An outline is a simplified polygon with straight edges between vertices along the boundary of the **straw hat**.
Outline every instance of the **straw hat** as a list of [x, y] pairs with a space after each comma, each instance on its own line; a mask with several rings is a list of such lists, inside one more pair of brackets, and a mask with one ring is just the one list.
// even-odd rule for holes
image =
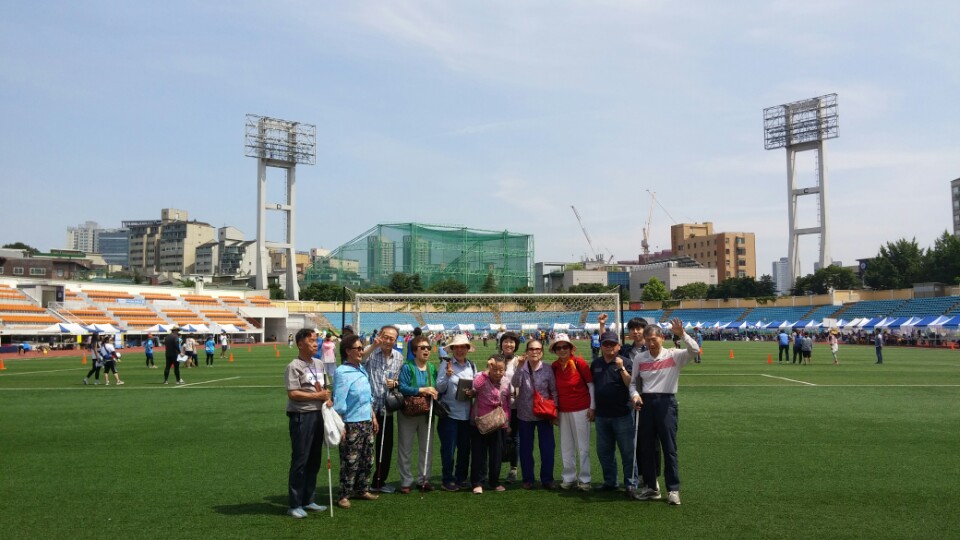
[[575, 346], [572, 342], [569, 337], [567, 333], [557, 333], [556, 337], [550, 347], [550, 352], [555, 352], [556, 345], [559, 343], [564, 342], [570, 345], [573, 351], [577, 350]]
[[458, 346], [469, 346], [469, 352], [474, 352], [475, 350], [474, 346], [470, 342], [470, 341], [465, 335], [461, 334], [456, 334], [453, 338], [447, 345], [447, 348]]

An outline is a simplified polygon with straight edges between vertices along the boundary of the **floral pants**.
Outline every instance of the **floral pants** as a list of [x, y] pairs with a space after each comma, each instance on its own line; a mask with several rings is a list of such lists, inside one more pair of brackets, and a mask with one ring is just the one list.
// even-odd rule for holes
[[368, 492], [370, 488], [370, 476], [373, 460], [374, 434], [372, 421], [345, 423], [345, 436], [340, 445], [340, 479], [339, 498], [342, 499]]

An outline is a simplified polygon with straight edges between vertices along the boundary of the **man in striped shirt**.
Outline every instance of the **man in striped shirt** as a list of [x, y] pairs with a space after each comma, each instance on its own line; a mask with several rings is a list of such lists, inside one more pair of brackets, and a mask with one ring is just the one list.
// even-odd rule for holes
[[656, 485], [656, 466], [653, 460], [653, 446], [659, 438], [664, 460], [664, 475], [668, 493], [667, 502], [673, 505], [680, 505], [679, 491], [680, 487], [677, 448], [678, 406], [675, 398], [681, 367], [696, 359], [700, 349], [695, 339], [685, 333], [681, 319], [675, 318], [671, 322], [673, 335], [682, 339], [686, 345], [686, 349], [667, 349], [662, 347], [663, 341], [662, 330], [656, 324], [645, 327], [644, 336], [647, 352], [634, 352], [630, 391], [631, 399], [635, 407], [640, 410], [643, 431], [640, 435], [641, 444], [645, 450], [641, 451], [642, 461], [641, 467], [644, 487], [638, 495], [637, 499], [653, 499]]

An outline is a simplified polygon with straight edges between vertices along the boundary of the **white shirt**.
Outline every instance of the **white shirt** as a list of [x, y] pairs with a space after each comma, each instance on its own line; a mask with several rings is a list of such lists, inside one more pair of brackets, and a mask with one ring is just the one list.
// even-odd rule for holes
[[631, 378], [630, 391], [631, 399], [639, 395], [638, 384], [642, 382], [642, 393], [677, 393], [680, 371], [681, 367], [697, 357], [699, 353], [699, 347], [695, 339], [688, 334], [684, 333], [683, 340], [686, 345], [686, 349], [674, 349], [661, 348], [660, 354], [655, 358], [647, 351], [640, 352], [634, 351], [631, 356], [633, 367]]

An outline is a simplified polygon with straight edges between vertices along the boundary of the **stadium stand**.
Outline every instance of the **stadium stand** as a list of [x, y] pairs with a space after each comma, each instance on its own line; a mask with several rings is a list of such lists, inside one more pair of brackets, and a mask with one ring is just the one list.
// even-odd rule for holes
[[865, 317], [882, 317], [887, 316], [906, 302], [903, 300], [881, 300], [877, 301], [864, 301], [851, 304], [845, 304], [844, 309], [837, 313], [835, 317], [841, 317], [847, 320]]
[[906, 316], [914, 316], [918, 317], [959, 313], [958, 302], [960, 298], [956, 297], [935, 297], [933, 298], [917, 298], [909, 300], [889, 313], [889, 316], [899, 317]]
[[793, 321], [805, 318], [810, 310], [810, 306], [789, 306], [785, 307], [759, 307], [749, 310], [745, 315], [744, 320], [752, 322], [760, 321], [765, 322], [783, 321], [786, 320]]

